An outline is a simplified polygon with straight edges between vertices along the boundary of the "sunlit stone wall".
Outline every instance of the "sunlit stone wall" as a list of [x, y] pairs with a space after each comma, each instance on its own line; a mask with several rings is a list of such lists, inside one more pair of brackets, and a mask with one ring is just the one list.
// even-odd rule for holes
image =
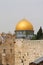
[[13, 39], [7, 39], [9, 40], [5, 41], [5, 43], [0, 44], [0, 64], [7, 65], [29, 65], [30, 62], [32, 62], [41, 57], [43, 57], [43, 40], [34, 40], [20, 39], [11, 40]]
[[14, 41], [11, 39], [6, 40], [3, 44], [2, 42], [0, 45], [0, 65], [3, 65], [1, 64], [6, 65], [15, 65], [15, 53], [14, 49], [15, 51], [14, 45]]
[[16, 40], [15, 47], [15, 65], [29, 65], [30, 62], [32, 62], [41, 57], [43, 57], [43, 40], [32, 40], [20, 39], [16, 39], [15, 42]]

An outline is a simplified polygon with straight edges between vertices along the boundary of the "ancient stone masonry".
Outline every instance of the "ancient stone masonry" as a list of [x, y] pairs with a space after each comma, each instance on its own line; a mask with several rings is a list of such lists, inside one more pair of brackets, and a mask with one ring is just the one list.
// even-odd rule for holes
[[0, 64], [3, 65], [1, 64], [6, 65], [14, 65], [15, 63], [15, 59], [14, 61], [15, 57], [14, 58], [15, 54], [14, 56], [15, 53], [14, 48], [14, 44], [13, 39], [7, 39], [5, 42], [0, 45]]
[[38, 59], [38, 58], [43, 57], [43, 40], [34, 40], [20, 39], [14, 39], [16, 40], [11, 39], [7, 39], [4, 43], [0, 44], [0, 64], [3, 65], [29, 65], [29, 63], [33, 62]]
[[23, 39], [25, 40], [21, 39], [16, 39], [15, 50], [15, 65], [29, 65], [29, 63], [33, 62], [37, 59], [41, 57], [43, 57], [43, 49], [42, 51], [43, 47], [43, 40], [27, 40]]

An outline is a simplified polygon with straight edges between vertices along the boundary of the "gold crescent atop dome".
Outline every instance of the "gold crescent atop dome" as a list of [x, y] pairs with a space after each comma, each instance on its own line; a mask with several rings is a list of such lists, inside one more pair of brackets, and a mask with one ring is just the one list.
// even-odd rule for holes
[[30, 23], [31, 22], [25, 19], [22, 19], [21, 22], [20, 20], [16, 26], [16, 30], [33, 30], [33, 25]]

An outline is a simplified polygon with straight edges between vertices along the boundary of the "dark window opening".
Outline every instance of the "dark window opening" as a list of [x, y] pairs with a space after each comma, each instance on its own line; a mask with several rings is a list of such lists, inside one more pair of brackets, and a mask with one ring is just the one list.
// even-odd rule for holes
[[21, 58], [21, 63], [23, 63], [23, 60]]
[[9, 65], [8, 63], [7, 65]]
[[10, 49], [11, 54], [12, 53], [12, 49]]
[[3, 53], [7, 52], [5, 51], [7, 50], [3, 49]]

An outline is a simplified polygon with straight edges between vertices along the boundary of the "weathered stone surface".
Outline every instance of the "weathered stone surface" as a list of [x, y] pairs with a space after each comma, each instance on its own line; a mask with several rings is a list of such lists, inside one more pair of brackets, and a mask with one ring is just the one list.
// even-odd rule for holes
[[25, 65], [29, 65], [30, 62], [33, 62], [40, 57], [43, 57], [43, 49], [42, 51], [43, 47], [43, 40], [27, 40], [23, 39], [25, 40], [18, 39], [16, 40], [15, 49], [15, 65], [23, 65], [21, 64]]
[[41, 57], [43, 57], [43, 40], [33, 40], [19, 39], [15, 39], [15, 40], [12, 38], [8, 38], [10, 39], [6, 39], [6, 41], [0, 45], [0, 65], [2, 63], [4, 65], [8, 65], [6, 64], [11, 65], [29, 65], [29, 63], [33, 62], [37, 59]]

